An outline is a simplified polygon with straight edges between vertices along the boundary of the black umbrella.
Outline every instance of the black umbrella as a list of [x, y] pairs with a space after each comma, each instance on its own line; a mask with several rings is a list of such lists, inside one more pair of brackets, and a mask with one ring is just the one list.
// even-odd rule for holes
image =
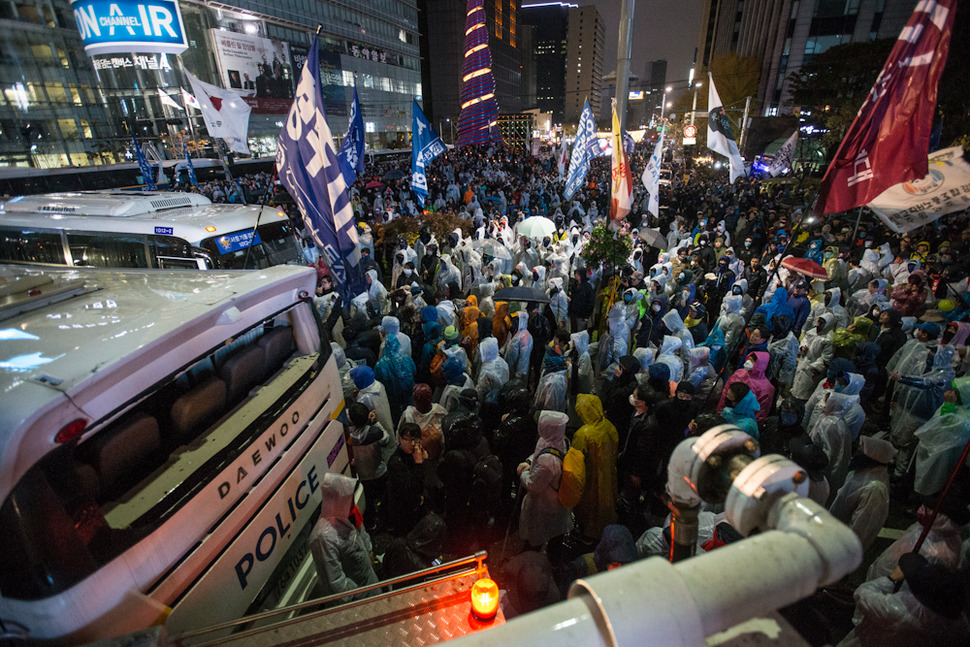
[[639, 230], [639, 237], [646, 245], [660, 249], [665, 249], [668, 244], [666, 238], [659, 232], [655, 229], [644, 227]]
[[387, 172], [383, 177], [384, 180], [395, 180], [402, 179], [406, 177], [406, 173], [402, 170], [398, 169], [394, 169]]
[[541, 291], [533, 288], [519, 286], [504, 288], [495, 293], [492, 300], [496, 302], [502, 301], [507, 302], [511, 301], [522, 302], [549, 303], [549, 297]]

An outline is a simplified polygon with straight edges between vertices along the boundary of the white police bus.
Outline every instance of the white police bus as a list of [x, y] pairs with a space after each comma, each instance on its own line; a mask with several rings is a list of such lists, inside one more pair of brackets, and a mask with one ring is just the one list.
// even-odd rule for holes
[[200, 194], [187, 193], [104, 190], [20, 196], [7, 201], [0, 210], [0, 261], [57, 264], [78, 267], [237, 269], [255, 269], [286, 263], [303, 264], [302, 245], [298, 232], [284, 212], [274, 207], [215, 204]]
[[85, 269], [0, 265], [0, 625], [7, 632], [69, 645], [114, 636], [162, 622], [173, 633], [239, 617], [279, 587], [278, 575], [292, 571], [320, 506], [324, 472], [350, 472], [343, 426], [335, 419], [344, 405], [338, 371], [311, 301], [316, 279], [313, 269], [280, 266], [247, 272]]

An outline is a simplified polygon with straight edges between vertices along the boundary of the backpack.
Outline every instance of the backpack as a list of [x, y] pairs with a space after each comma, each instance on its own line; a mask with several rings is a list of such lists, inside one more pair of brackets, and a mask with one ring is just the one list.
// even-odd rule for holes
[[439, 386], [444, 385], [444, 378], [441, 369], [448, 356], [442, 349], [444, 342], [439, 342], [435, 350], [435, 353], [431, 361], [429, 371], [435, 382]]
[[469, 499], [469, 504], [476, 515], [480, 515], [486, 518], [494, 516], [500, 511], [502, 504], [502, 498], [503, 466], [498, 457], [493, 454], [487, 454], [476, 461], [472, 469], [471, 488]]
[[560, 504], [569, 509], [573, 508], [579, 503], [585, 489], [586, 479], [585, 455], [582, 451], [570, 445], [565, 454], [556, 448], [548, 447], [542, 450], [539, 455], [548, 453], [557, 457], [562, 463], [562, 473], [557, 491]]

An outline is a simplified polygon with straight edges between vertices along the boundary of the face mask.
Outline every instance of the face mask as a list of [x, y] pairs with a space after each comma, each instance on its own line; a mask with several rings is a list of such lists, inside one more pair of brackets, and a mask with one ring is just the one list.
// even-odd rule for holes
[[831, 252], [827, 252], [823, 254], [823, 255], [825, 259], [829, 259], [832, 257], [832, 253]]
[[407, 276], [411, 276], [412, 274], [412, 270], [408, 268], [405, 268], [404, 270], [404, 274]]
[[688, 298], [689, 300], [690, 295], [689, 291], [686, 291], [686, 290], [682, 292], [682, 298], [686, 301]]
[[744, 245], [746, 248], [751, 246], [751, 241], [744, 241]]
[[707, 241], [705, 240], [701, 240], [700, 243], [701, 246], [705, 246], [707, 245]]
[[578, 236], [573, 236], [572, 239], [573, 244], [575, 244], [578, 242], [579, 238]]
[[638, 400], [636, 399], [632, 393], [628, 398], [629, 404], [635, 408], [637, 407], [638, 403], [642, 403], [644, 401]]
[[535, 282], [539, 281], [539, 276], [537, 272], [533, 272], [532, 277], [533, 281]]
[[678, 280], [684, 280], [686, 277], [685, 273], [682, 272], [678, 274]]
[[632, 301], [632, 296], [630, 295], [624, 295], [624, 300], [627, 304], [628, 303]]
[[744, 368], [745, 369], [749, 371], [753, 369], [754, 367], [754, 363], [749, 360], [745, 362], [743, 366]]
[[661, 308], [662, 307], [658, 304], [652, 306], [652, 310], [655, 312], [660, 312]]
[[732, 294], [737, 296], [741, 296], [742, 292], [740, 288], [741, 287], [733, 287], [732, 290]]

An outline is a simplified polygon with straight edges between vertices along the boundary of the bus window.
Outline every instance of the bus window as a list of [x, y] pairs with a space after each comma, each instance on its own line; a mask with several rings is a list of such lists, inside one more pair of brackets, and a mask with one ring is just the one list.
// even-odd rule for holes
[[52, 231], [32, 230], [8, 227], [0, 227], [0, 261], [49, 263], [65, 265], [65, 257], [61, 235], [60, 231]]
[[74, 266], [134, 268], [149, 268], [146, 236], [136, 234], [85, 233], [67, 232], [67, 238]]
[[149, 241], [151, 253], [158, 267], [164, 269], [206, 269], [205, 264], [198, 259], [193, 252], [191, 245], [184, 239], [172, 236], [164, 236], [154, 235], [149, 237]]
[[[211, 253], [218, 269], [262, 269], [269, 266], [302, 261], [302, 251], [298, 246], [290, 223], [277, 222], [259, 226], [254, 234], [250, 229], [205, 239], [200, 243], [202, 248]], [[254, 243], [250, 249], [250, 241]]]

